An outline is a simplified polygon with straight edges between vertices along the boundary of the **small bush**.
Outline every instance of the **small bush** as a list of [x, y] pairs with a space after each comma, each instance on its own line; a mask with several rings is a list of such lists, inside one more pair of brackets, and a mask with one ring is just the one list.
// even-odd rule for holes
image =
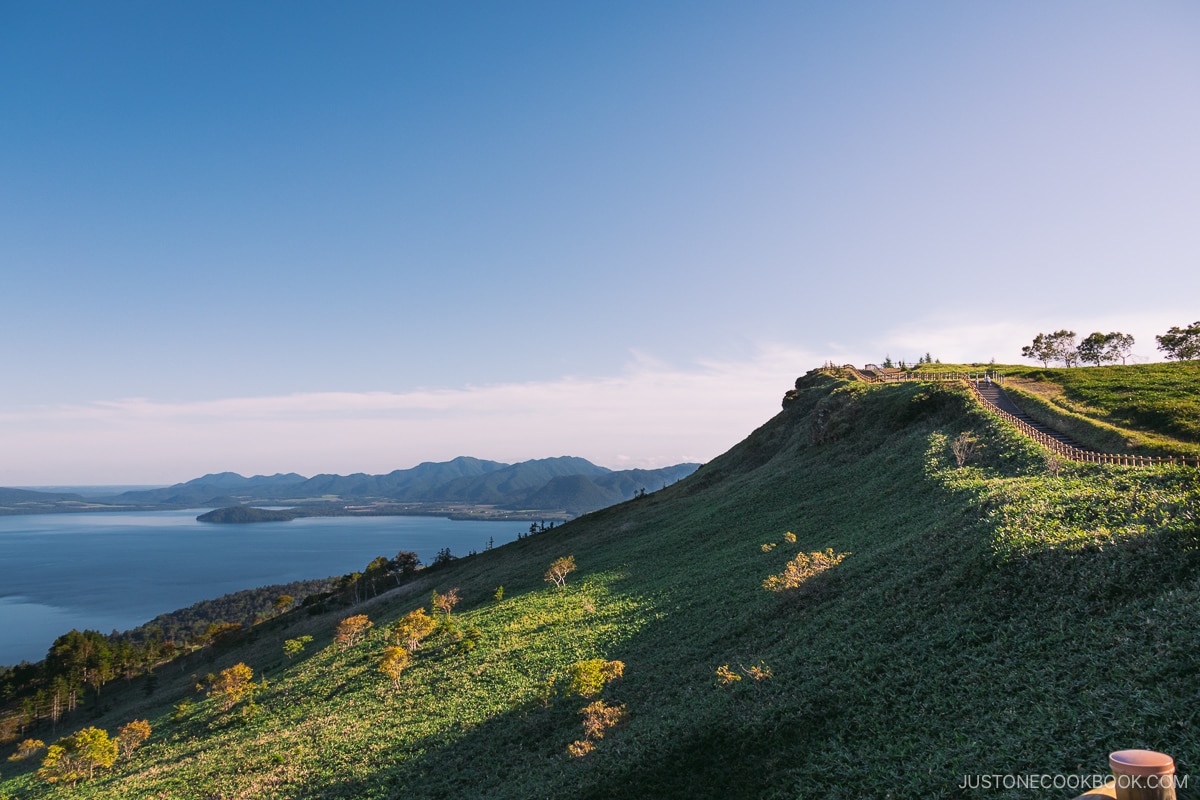
[[49, 746], [40, 767], [36, 773], [37, 777], [49, 783], [64, 783], [73, 784], [85, 777], [82, 765], [72, 752], [63, 744], [57, 743]]
[[594, 742], [587, 740], [578, 740], [568, 745], [568, 754], [577, 758], [581, 758], [594, 750], [595, 746]]
[[742, 680], [742, 676], [733, 671], [728, 664], [724, 664], [716, 670], [716, 674], [719, 681], [723, 687]]
[[597, 700], [584, 708], [581, 712], [584, 716], [583, 727], [586, 738], [595, 740], [603, 738], [606, 731], [625, 719], [626, 714], [624, 705], [616, 706], [607, 705], [603, 700]]
[[293, 639], [289, 639], [284, 642], [283, 649], [286, 656], [291, 659], [303, 652], [307, 644], [311, 643], [314, 638], [310, 635], [305, 635]]
[[118, 735], [116, 740], [122, 756], [127, 757], [133, 753], [151, 734], [152, 730], [148, 720], [134, 720], [118, 729]]
[[26, 759], [35, 755], [46, 748], [45, 742], [41, 740], [29, 738], [21, 742], [14, 753], [9, 756], [8, 761], [17, 761]]
[[194, 701], [189, 698], [185, 698], [178, 703], [174, 705], [173, 710], [170, 717], [173, 722], [182, 722], [190, 712], [194, 706]]
[[449, 620], [452, 609], [460, 602], [459, 587], [450, 588], [445, 594], [439, 594], [435, 589], [431, 594], [431, 612], [435, 612], [440, 611], [444, 613], [446, 620]]
[[781, 574], [769, 576], [762, 584], [765, 589], [777, 592], [799, 588], [806, 580], [835, 566], [851, 553], [840, 553], [835, 555], [833, 549], [829, 548], [822, 552], [800, 553], [788, 563]]
[[93, 778], [96, 769], [108, 769], [115, 763], [118, 753], [118, 744], [102, 728], [88, 727], [64, 738], [49, 747], [37, 776], [51, 783], [64, 782], [73, 784], [84, 777]]
[[961, 467], [967, 464], [975, 455], [979, 447], [979, 442], [977, 437], [973, 434], [969, 432], [961, 432], [951, 443], [951, 450], [955, 458], [957, 466]]
[[252, 699], [254, 691], [253, 674], [252, 668], [242, 662], [221, 671], [211, 682], [207, 694], [218, 701], [225, 711], [244, 699]]
[[773, 675], [772, 670], [761, 661], [758, 665], [750, 667], [739, 666], [740, 674], [732, 669], [728, 663], [715, 670], [720, 686], [727, 686], [742, 680], [744, 675], [753, 679], [756, 683], [771, 679]]
[[624, 663], [620, 661], [608, 661], [598, 658], [576, 662], [571, 665], [568, 671], [569, 682], [567, 692], [571, 694], [587, 697], [592, 697], [598, 694], [606, 684], [622, 676], [624, 669]]
[[545, 582], [553, 582], [557, 588], [561, 588], [565, 586], [565, 580], [567, 575], [576, 570], [574, 555], [558, 558], [551, 564], [544, 576]]
[[759, 682], [773, 678], [773, 672], [768, 666], [760, 662], [759, 665], [746, 668], [743, 667], [743, 671], [748, 676], [752, 678], [755, 682]]
[[568, 747], [568, 753], [577, 758], [582, 757], [595, 750], [595, 742], [603, 738], [606, 732], [624, 720], [627, 715], [624, 705], [612, 706], [601, 700], [597, 700], [580, 711], [584, 716], [583, 726], [584, 738], [571, 743]]

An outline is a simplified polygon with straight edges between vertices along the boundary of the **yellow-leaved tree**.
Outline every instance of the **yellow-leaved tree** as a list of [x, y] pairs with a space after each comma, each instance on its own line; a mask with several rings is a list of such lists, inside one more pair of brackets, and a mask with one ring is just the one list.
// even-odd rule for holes
[[151, 726], [147, 720], [135, 720], [119, 727], [116, 741], [123, 757], [127, 757], [143, 743], [152, 734]]
[[244, 699], [252, 699], [254, 690], [253, 675], [253, 669], [244, 663], [239, 663], [220, 672], [211, 683], [208, 691], [208, 695], [218, 701], [224, 710], [228, 710]]
[[63, 738], [49, 747], [37, 775], [48, 782], [59, 782], [74, 783], [84, 777], [93, 778], [96, 769], [108, 769], [115, 763], [118, 753], [118, 745], [105, 730], [94, 727], [87, 727], [68, 737]]
[[343, 648], [352, 647], [364, 638], [367, 631], [374, 625], [366, 615], [356, 615], [343, 619], [339, 624], [335, 633], [335, 642]]
[[408, 665], [411, 659], [411, 654], [405, 647], [394, 646], [386, 648], [379, 667], [380, 671], [391, 679], [393, 683], [393, 688], [398, 689], [402, 672]]
[[420, 646], [421, 641], [435, 630], [437, 622], [425, 612], [424, 608], [418, 608], [403, 617], [394, 624], [391, 630], [392, 639], [405, 647], [409, 653], [415, 652]]

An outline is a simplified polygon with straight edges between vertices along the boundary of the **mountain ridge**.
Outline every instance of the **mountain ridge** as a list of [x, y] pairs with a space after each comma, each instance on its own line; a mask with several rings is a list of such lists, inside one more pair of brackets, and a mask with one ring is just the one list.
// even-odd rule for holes
[[[612, 470], [576, 456], [547, 457], [512, 464], [461, 456], [446, 462], [422, 462], [414, 467], [381, 474], [354, 473], [349, 475], [319, 474], [307, 478], [294, 472], [246, 477], [234, 472], [212, 473], [167, 487], [126, 492], [101, 498], [0, 488], [0, 513], [50, 513], [62, 511], [208, 507], [329, 502], [358, 503], [459, 504], [563, 513], [573, 516], [631, 498], [639, 489], [657, 487], [676, 481], [695, 470], [699, 464], [680, 464], [655, 470]], [[585, 482], [597, 482], [594, 488], [571, 491], [569, 506], [540, 504], [561, 496], [561, 492], [543, 491], [550, 482], [563, 477], [579, 477]]]

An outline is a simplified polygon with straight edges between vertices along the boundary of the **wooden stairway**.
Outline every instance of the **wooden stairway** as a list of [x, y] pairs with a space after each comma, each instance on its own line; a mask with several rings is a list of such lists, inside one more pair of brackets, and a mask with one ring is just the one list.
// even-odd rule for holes
[[996, 383], [987, 381], [977, 381], [975, 386], [978, 397], [986, 403], [1050, 438], [1078, 451], [1085, 452], [1095, 452], [1062, 433], [1035, 421], [1024, 413], [1007, 395]]

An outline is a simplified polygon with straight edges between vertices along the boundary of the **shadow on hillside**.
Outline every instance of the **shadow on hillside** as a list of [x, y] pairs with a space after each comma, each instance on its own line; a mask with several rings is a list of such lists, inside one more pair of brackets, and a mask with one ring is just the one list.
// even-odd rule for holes
[[[794, 663], [773, 660], [771, 665], [784, 668], [785, 680], [757, 682], [747, 678], [729, 687], [718, 686], [713, 659], [736, 639], [735, 650], [747, 653], [747, 664], [756, 663], [760, 653], [786, 636], [797, 615], [814, 611], [841, 583], [835, 575], [826, 573], [814, 577], [812, 590], [789, 596], [773, 596], [752, 583], [749, 591], [763, 599], [755, 608], [752, 632], [741, 629], [748, 622], [733, 611], [714, 624], [712, 638], [696, 637], [693, 618], [686, 612], [659, 618], [603, 656], [627, 662], [626, 678], [607, 687], [602, 696], [609, 703], [626, 705], [630, 721], [610, 732], [590, 755], [577, 759], [566, 752], [572, 741], [583, 737], [580, 712], [590, 699], [556, 696], [548, 705], [534, 700], [493, 717], [467, 731], [448, 730], [442, 740], [428, 739], [385, 754], [369, 776], [333, 776], [305, 787], [305, 797], [324, 798], [401, 797], [461, 798], [468, 797], [509, 798], [552, 797], [595, 798], [681, 797], [696, 798], [762, 797], [784, 788], [771, 783], [794, 766], [803, 753], [832, 737], [845, 710], [836, 693], [803, 675]], [[789, 695], [798, 679], [807, 687], [802, 709]]]
[[[800, 752], [828, 737], [840, 711], [832, 694], [812, 697], [803, 713], [780, 718], [760, 713], [779, 700], [769, 688], [745, 687], [744, 691], [719, 692], [705, 679], [703, 687], [714, 695], [685, 728], [679, 721], [659, 727], [655, 709], [634, 698], [623, 697], [618, 685], [610, 702], [627, 702], [632, 717], [645, 716], [646, 724], [631, 723], [611, 731], [590, 755], [576, 759], [566, 752], [573, 738], [582, 738], [579, 709], [590, 701], [580, 698], [558, 698], [548, 707], [536, 702], [492, 718], [459, 737], [443, 743], [423, 742], [401, 762], [383, 767], [362, 778], [338, 779], [306, 787], [307, 798], [348, 798], [416, 796], [434, 798], [525, 798], [538, 797], [609, 798], [669, 797], [707, 798], [758, 797], [772, 794], [771, 780], [785, 770]], [[629, 737], [655, 737], [661, 743], [626, 746]], [[629, 751], [641, 749], [640, 757]]]

